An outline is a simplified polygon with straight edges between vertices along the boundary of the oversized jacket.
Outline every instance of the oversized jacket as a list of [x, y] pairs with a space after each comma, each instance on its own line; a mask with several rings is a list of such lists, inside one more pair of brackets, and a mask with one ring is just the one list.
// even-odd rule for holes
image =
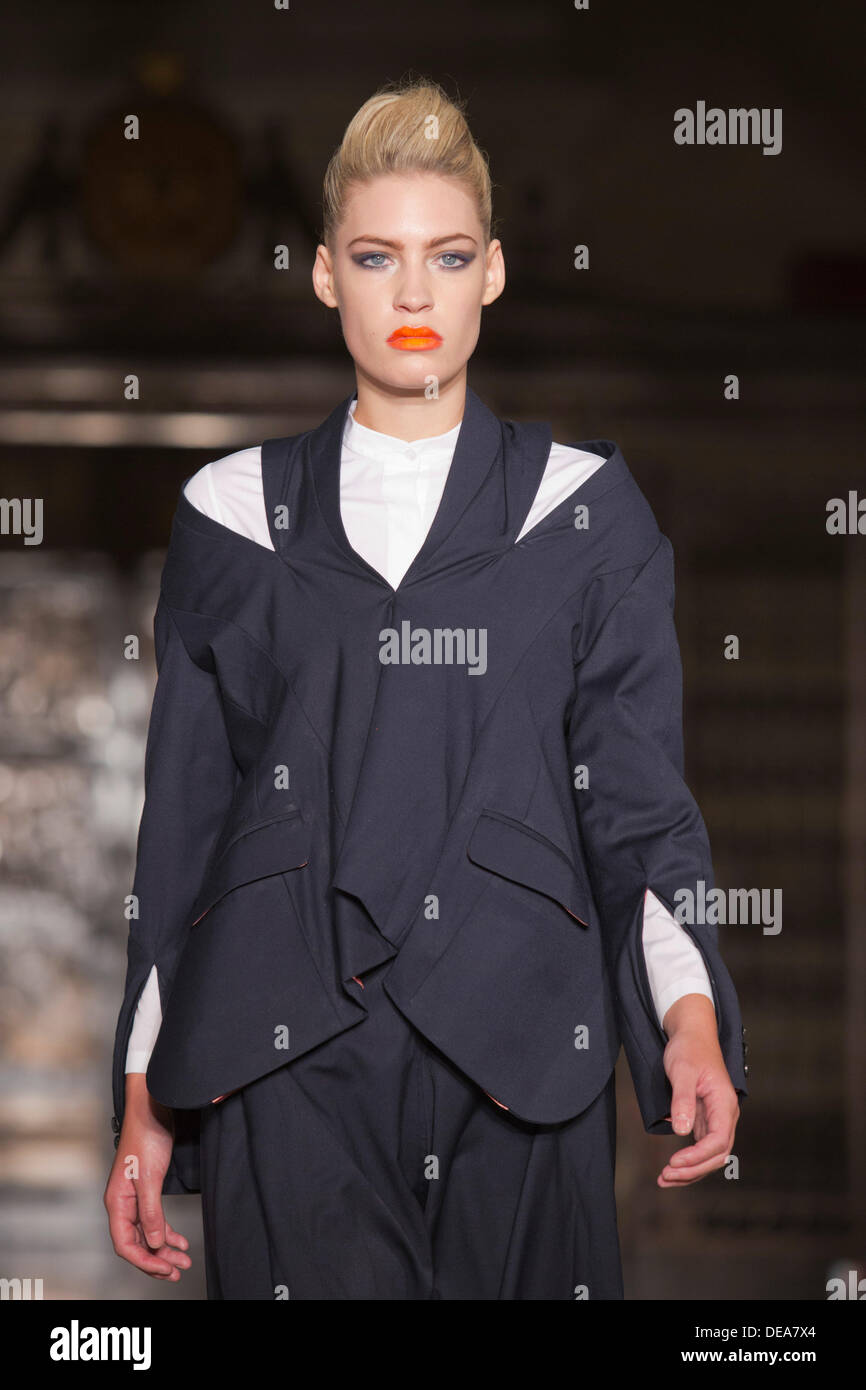
[[198, 1110], [364, 1021], [363, 972], [390, 960], [385, 989], [406, 1019], [493, 1099], [529, 1123], [556, 1124], [578, 1115], [602, 1090], [624, 1044], [646, 1130], [669, 1134], [671, 1089], [662, 1064], [666, 1039], [653, 1009], [642, 946], [643, 900], [648, 887], [688, 931], [708, 967], [725, 1065], [740, 1096], [747, 1095], [741, 1011], [712, 925], [684, 920], [684, 893], [699, 901], [715, 886], [706, 827], [683, 776], [681, 665], [674, 626], [673, 552], [615, 442], [581, 442], [606, 462], [516, 543], [551, 450], [550, 425], [499, 420], [470, 389], [442, 499], [424, 543], [396, 589], [351, 547], [340, 518], [340, 442], [350, 396], [318, 428], [262, 445], [262, 482], [273, 552], [201, 513], [180, 490], [154, 620], [158, 676], [148, 733], [125, 992], [116, 1031], [113, 1076], [115, 1130], [123, 1117], [126, 1050], [138, 997], [155, 963], [164, 1019], [146, 1072], [149, 1093], [175, 1111], [175, 1143], [164, 1192], [198, 1191]]

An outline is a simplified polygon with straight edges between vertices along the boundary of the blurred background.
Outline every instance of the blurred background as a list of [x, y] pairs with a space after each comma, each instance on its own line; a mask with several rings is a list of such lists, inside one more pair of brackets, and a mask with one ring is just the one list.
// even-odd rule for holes
[[[130, 892], [153, 679], [152, 616], [179, 484], [210, 458], [316, 425], [355, 387], [337, 316], [315, 299], [309, 277], [320, 230], [322, 173], [350, 117], [383, 81], [424, 74], [463, 100], [476, 141], [489, 153], [509, 283], [485, 315], [470, 385], [499, 416], [550, 420], [558, 442], [615, 439], [676, 550], [678, 627], [684, 664], [687, 777], [709, 827], [718, 886], [783, 890], [783, 930], [766, 936], [758, 925], [719, 928], [748, 1029], [750, 1088], [737, 1135], [738, 1181], [716, 1176], [680, 1193], [657, 1189], [654, 1179], [677, 1142], [644, 1134], [624, 1058], [620, 1058], [618, 1191], [627, 1298], [825, 1299], [827, 1278], [866, 1266], [866, 502], [858, 532], [827, 534], [828, 499], [866, 496], [863, 454], [866, 207], [863, 197], [862, 6], [822, 12], [777, 1], [724, 11], [691, 3], [564, 3], [316, 4], [45, 1], [6, 6], [0, 29], [0, 474], [4, 499], [43, 498], [42, 543], [30, 545], [4, 505], [0, 558], [0, 1276], [43, 1278], [45, 1298], [204, 1298], [199, 1198], [167, 1198], [167, 1218], [191, 1239], [195, 1265], [175, 1288], [148, 1279], [113, 1255], [101, 1199], [113, 1151], [110, 1053], [125, 964], [124, 896]], [[707, 106], [782, 109], [782, 149], [674, 143], [674, 110]], [[142, 139], [122, 139], [125, 114], [140, 115]], [[124, 659], [126, 635], [141, 637], [141, 660]], [[729, 633], [740, 637], [740, 660], [723, 658]], [[289, 268], [274, 269], [274, 246], [288, 247]], [[588, 268], [575, 269], [575, 247], [586, 245]]]

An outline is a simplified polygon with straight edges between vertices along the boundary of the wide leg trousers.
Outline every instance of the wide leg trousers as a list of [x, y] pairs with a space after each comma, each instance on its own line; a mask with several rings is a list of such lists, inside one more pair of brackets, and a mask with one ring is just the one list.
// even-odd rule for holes
[[536, 1300], [619, 1299], [623, 1297], [614, 1193], [616, 1123], [614, 1077], [591, 1105], [573, 1120], [556, 1125], [534, 1125], [511, 1116], [445, 1057], [402, 1015], [382, 988], [391, 961], [368, 972], [358, 986], [368, 1013], [361, 1023], [201, 1112], [201, 1183], [208, 1299], [244, 1300]]

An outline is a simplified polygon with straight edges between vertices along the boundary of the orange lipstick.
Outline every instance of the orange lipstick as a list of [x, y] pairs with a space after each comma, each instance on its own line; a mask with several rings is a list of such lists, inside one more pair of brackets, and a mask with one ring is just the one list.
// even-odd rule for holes
[[387, 340], [388, 344], [400, 350], [411, 351], [429, 351], [439, 346], [443, 341], [441, 337], [436, 331], [425, 325], [413, 326], [406, 325], [394, 331]]

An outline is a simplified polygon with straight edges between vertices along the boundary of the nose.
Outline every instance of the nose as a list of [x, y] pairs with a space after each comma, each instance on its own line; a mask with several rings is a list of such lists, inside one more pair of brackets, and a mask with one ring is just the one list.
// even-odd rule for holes
[[432, 309], [434, 300], [431, 285], [425, 271], [420, 267], [407, 267], [395, 290], [394, 306], [396, 311], [414, 315]]

